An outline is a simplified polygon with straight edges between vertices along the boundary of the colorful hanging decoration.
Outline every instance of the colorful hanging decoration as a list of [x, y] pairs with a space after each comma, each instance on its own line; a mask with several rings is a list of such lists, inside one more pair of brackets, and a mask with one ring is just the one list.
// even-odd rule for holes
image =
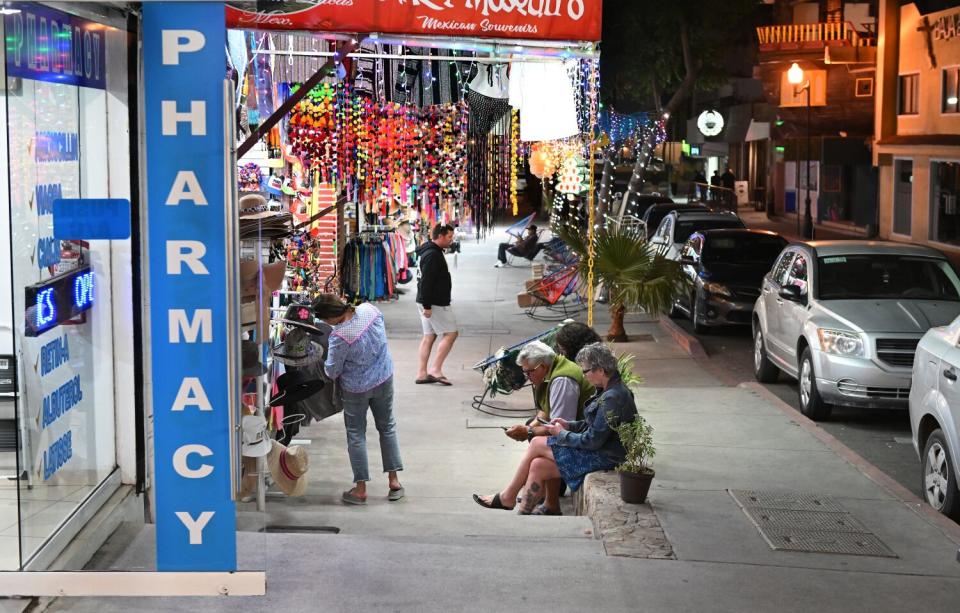
[[515, 109], [512, 112], [511, 148], [510, 179], [510, 194], [513, 216], [516, 217], [519, 213], [518, 190], [518, 175], [520, 160], [520, 132], [519, 111]]
[[256, 163], [250, 162], [241, 167], [238, 172], [239, 189], [242, 191], [259, 191], [261, 187], [262, 176], [260, 167]]
[[568, 199], [572, 199], [584, 190], [584, 183], [586, 179], [586, 174], [583, 162], [578, 156], [572, 156], [563, 161], [556, 187], [557, 192], [567, 195]]
[[423, 204], [437, 208], [446, 200], [463, 198], [466, 179], [466, 154], [465, 107], [463, 103], [440, 105], [419, 108], [394, 102], [374, 101], [367, 97], [353, 94], [344, 86], [321, 85], [296, 106], [287, 125], [293, 153], [310, 169], [321, 173], [322, 181], [346, 186], [364, 210], [385, 215], [396, 211], [399, 205]]

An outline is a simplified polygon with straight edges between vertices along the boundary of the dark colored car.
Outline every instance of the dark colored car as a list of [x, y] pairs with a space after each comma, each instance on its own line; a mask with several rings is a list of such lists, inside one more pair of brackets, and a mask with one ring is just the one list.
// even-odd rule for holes
[[667, 196], [656, 194], [638, 194], [631, 199], [627, 204], [625, 214], [634, 216], [639, 219], [642, 219], [647, 210], [654, 205], [663, 204], [670, 205], [674, 204], [672, 199]]
[[673, 210], [701, 210], [705, 211], [710, 210], [705, 204], [657, 203], [649, 206], [640, 218], [644, 221], [647, 232], [647, 239], [651, 238], [658, 228], [663, 219]]
[[679, 299], [674, 309], [690, 316], [696, 333], [706, 333], [712, 325], [750, 325], [755, 303], [760, 294], [763, 279], [788, 243], [781, 235], [768, 231], [744, 229], [714, 229], [693, 234], [684, 246], [681, 255], [681, 264], [693, 283], [692, 294]]

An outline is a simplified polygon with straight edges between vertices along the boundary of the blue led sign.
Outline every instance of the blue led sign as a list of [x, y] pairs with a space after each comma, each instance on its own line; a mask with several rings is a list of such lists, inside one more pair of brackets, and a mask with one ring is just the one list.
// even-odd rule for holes
[[65, 322], [75, 318], [92, 307], [95, 299], [94, 271], [88, 266], [53, 278], [25, 289], [25, 325], [26, 336], [35, 337]]

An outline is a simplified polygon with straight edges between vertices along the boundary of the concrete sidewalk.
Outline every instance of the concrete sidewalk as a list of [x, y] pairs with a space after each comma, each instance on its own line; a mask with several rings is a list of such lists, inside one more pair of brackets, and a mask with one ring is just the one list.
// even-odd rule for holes
[[[396, 367], [397, 410], [407, 499], [388, 504], [373, 425], [368, 432], [371, 469], [370, 504], [363, 508], [345, 507], [338, 499], [351, 480], [342, 421], [337, 416], [304, 430], [299, 437], [310, 440], [311, 482], [305, 497], [294, 499], [268, 497], [267, 514], [241, 504], [239, 546], [243, 569], [267, 569], [268, 596], [256, 599], [61, 599], [50, 606], [53, 611], [276, 611], [477, 611], [522, 608], [540, 611], [899, 611], [956, 612], [960, 581], [957, 547], [937, 524], [900, 501], [752, 388], [727, 386], [687, 354], [659, 325], [636, 316], [627, 320], [633, 342], [615, 348], [637, 356], [636, 369], [647, 381], [637, 392], [637, 406], [655, 428], [657, 474], [649, 501], [674, 549], [675, 561], [607, 557], [587, 517], [527, 517], [479, 508], [469, 497], [473, 492], [492, 493], [505, 485], [525, 447], [506, 438], [498, 427], [517, 421], [480, 415], [469, 406], [483, 385], [471, 366], [496, 350], [535, 334], [548, 326], [528, 319], [516, 305], [515, 296], [529, 274], [527, 269], [493, 269], [498, 233], [485, 243], [465, 243], [454, 270], [455, 302], [463, 331], [445, 372], [455, 386], [414, 385], [419, 328], [411, 291], [398, 302], [382, 305]], [[813, 493], [833, 498], [892, 551], [896, 558], [773, 551], [727, 490], [769, 490]], [[149, 529], [121, 531], [97, 559], [96, 567], [136, 570], [153, 568], [153, 532]], [[339, 534], [258, 532], [283, 527], [337, 529]], [[530, 406], [529, 391], [497, 399], [515, 407]], [[603, 333], [609, 320], [600, 305], [595, 328]]]

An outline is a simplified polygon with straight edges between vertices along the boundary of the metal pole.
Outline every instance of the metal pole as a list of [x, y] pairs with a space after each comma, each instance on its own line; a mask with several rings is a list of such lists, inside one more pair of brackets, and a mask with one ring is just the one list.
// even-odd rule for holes
[[811, 186], [810, 168], [811, 146], [811, 132], [810, 128], [811, 106], [811, 93], [812, 79], [807, 82], [807, 112], [806, 135], [807, 144], [806, 175], [807, 186], [805, 200], [804, 239], [813, 239], [813, 223], [812, 219], [810, 190]]
[[801, 217], [799, 193], [800, 193], [800, 158], [799, 139], [794, 136], [794, 147], [796, 152], [795, 175], [795, 203], [796, 227], [797, 236], [801, 236]]

